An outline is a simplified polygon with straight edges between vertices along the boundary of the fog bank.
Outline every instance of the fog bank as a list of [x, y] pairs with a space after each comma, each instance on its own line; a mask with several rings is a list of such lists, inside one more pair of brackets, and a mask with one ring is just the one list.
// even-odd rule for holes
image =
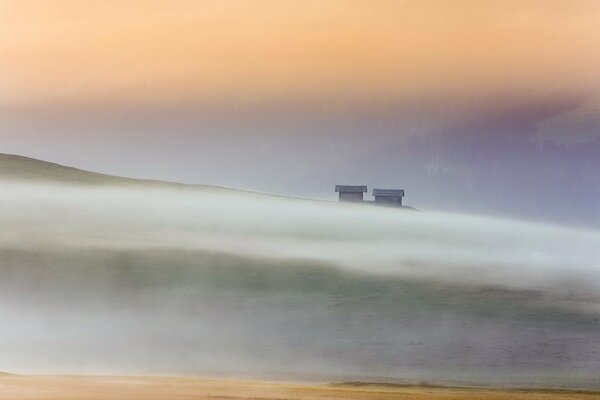
[[4, 229], [0, 236], [0, 244], [7, 248], [67, 249], [88, 248], [111, 249], [154, 249], [158, 248], [223, 252], [245, 257], [252, 256], [280, 259], [321, 261], [368, 274], [387, 274], [407, 278], [423, 278], [442, 281], [556, 291], [577, 290], [593, 292], [600, 289], [600, 232], [540, 225], [524, 222], [450, 214], [381, 208], [370, 204], [354, 205], [290, 199], [244, 193], [194, 190], [171, 190], [151, 188], [89, 188], [11, 183], [0, 187], [3, 203], [0, 216]]
[[156, 373], [229, 374], [240, 376], [426, 380], [436, 382], [463, 382], [590, 386], [592, 372], [600, 366], [598, 330], [600, 271], [600, 236], [598, 232], [487, 218], [292, 199], [232, 191], [101, 186], [94, 187], [6, 182], [0, 185], [2, 204], [0, 208], [0, 294], [0, 350], [3, 355], [0, 370], [48, 373]]

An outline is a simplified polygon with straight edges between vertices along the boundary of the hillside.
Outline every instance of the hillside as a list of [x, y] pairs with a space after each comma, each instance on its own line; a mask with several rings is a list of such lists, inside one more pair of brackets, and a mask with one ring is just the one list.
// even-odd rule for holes
[[22, 156], [0, 153], [0, 179], [15, 181], [21, 181], [76, 184], [87, 185], [150, 185], [187, 188], [207, 189], [218, 190], [234, 190], [214, 186], [204, 185], [190, 185], [164, 181], [127, 178], [98, 173]]

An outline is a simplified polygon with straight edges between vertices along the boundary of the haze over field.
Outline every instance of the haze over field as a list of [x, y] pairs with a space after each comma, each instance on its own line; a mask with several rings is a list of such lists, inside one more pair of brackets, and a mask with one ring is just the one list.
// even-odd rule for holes
[[516, 221], [438, 213], [407, 211], [276, 197], [201, 186], [181, 186], [104, 177], [22, 158], [2, 156], [0, 258], [0, 323], [4, 328], [0, 334], [1, 370], [43, 373], [181, 373], [321, 379], [403, 379], [439, 382], [595, 386], [593, 372], [600, 368], [599, 339], [600, 234], [595, 231], [577, 230]]
[[[197, 397], [198, 380], [187, 380], [180, 375], [321, 382], [366, 381], [463, 385], [600, 388], [600, 45], [600, 0], [0, 0], [0, 398], [13, 387], [37, 400], [34, 391], [50, 389], [55, 399], [78, 379], [5, 377], [2, 372], [52, 374], [154, 375], [140, 380], [155, 398], [165, 393], [148, 387], [182, 381], [179, 393]], [[366, 185], [372, 189], [404, 189], [404, 209], [338, 202], [334, 185]], [[68, 395], [81, 398], [130, 385], [136, 379], [87, 379]], [[202, 397], [230, 396], [221, 387]], [[379, 387], [359, 395], [378, 397]], [[244, 385], [235, 382], [232, 400]]]

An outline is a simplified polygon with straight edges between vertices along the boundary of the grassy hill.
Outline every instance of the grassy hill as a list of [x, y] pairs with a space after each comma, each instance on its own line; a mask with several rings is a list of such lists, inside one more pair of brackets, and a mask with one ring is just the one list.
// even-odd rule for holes
[[234, 190], [215, 186], [203, 185], [192, 185], [163, 181], [127, 178], [98, 173], [22, 156], [0, 153], [0, 179], [6, 180], [17, 181], [58, 183], [89, 185], [144, 185], [189, 188], [219, 190]]
[[18, 155], [0, 153], [0, 181], [9, 181], [39, 183], [56, 183], [93, 186], [103, 185], [153, 188], [162, 188], [211, 191], [235, 193], [239, 195], [265, 197], [292, 200], [308, 201], [312, 200], [270, 194], [210, 185], [196, 184], [187, 184], [167, 181], [129, 178], [99, 173]]

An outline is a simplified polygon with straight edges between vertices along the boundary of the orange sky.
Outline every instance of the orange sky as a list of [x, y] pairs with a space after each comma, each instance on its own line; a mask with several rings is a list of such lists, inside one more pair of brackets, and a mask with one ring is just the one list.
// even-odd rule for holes
[[413, 94], [501, 90], [581, 89], [598, 84], [600, 59], [600, 1], [592, 0], [438, 0], [359, 1], [355, 0], [174, 0], [170, 1], [112, 0], [93, 1], [65, 0], [0, 0], [0, 104], [10, 104], [100, 99], [104, 101], [139, 100], [160, 102], [193, 98], [249, 100], [308, 96], [409, 96]]

